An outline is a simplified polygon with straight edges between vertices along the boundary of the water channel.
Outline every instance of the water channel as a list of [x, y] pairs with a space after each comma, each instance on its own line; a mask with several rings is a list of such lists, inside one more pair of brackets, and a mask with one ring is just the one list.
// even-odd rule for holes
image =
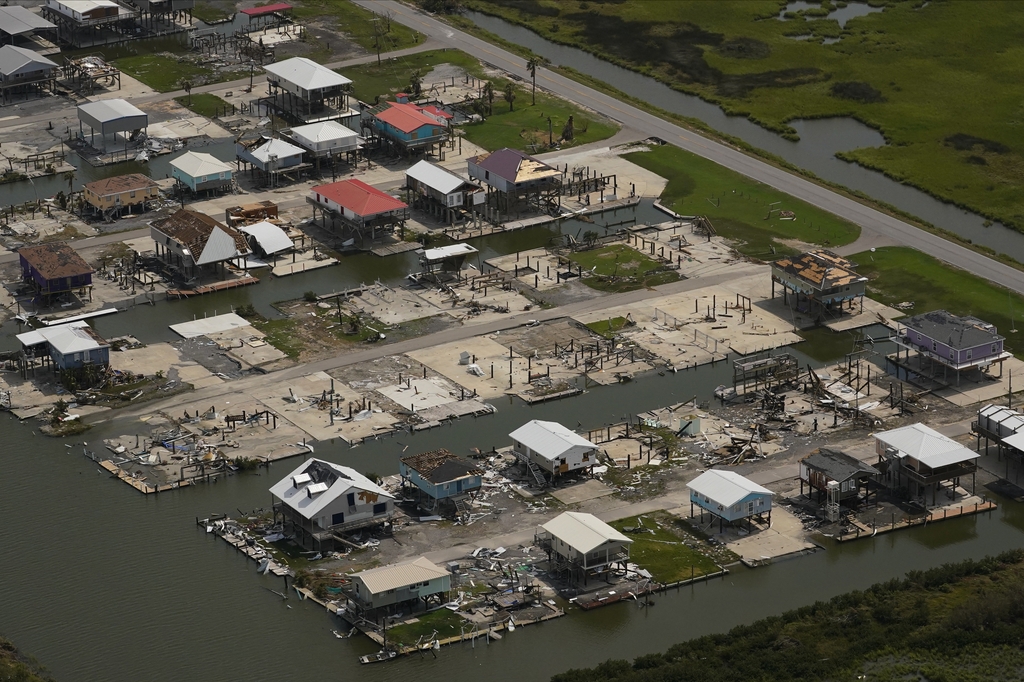
[[825, 179], [862, 192], [875, 199], [888, 203], [937, 226], [1020, 260], [1024, 260], [1024, 234], [997, 223], [985, 228], [986, 218], [938, 200], [921, 191], [886, 178], [883, 174], [836, 158], [835, 152], [884, 145], [885, 141], [880, 133], [851, 118], [800, 120], [790, 122], [801, 138], [798, 142], [789, 141], [741, 116], [729, 116], [719, 107], [694, 96], [679, 92], [651, 78], [610, 63], [581, 50], [552, 42], [527, 29], [479, 12], [467, 11], [464, 15], [482, 28], [547, 58], [554, 64], [568, 66], [662, 109], [701, 120], [715, 130], [737, 137], [758, 148], [778, 156]]
[[[268, 486], [295, 463], [284, 461], [261, 475], [240, 475], [217, 483], [155, 496], [142, 496], [104, 474], [75, 447], [35, 434], [33, 427], [0, 414], [5, 469], [0, 488], [0, 512], [4, 519], [0, 630], [45, 663], [58, 680], [175, 680], [184, 675], [198, 681], [359, 675], [360, 679], [410, 681], [443, 674], [453, 680], [541, 680], [571, 667], [589, 666], [610, 657], [626, 658], [661, 650], [679, 640], [714, 632], [919, 569], [996, 552], [1024, 544], [1024, 506], [1006, 500], [992, 515], [955, 520], [840, 546], [754, 570], [738, 568], [725, 578], [661, 595], [651, 610], [623, 604], [522, 629], [496, 643], [447, 647], [433, 657], [411, 657], [380, 666], [360, 667], [355, 658], [376, 648], [364, 639], [338, 640], [329, 632], [340, 625], [315, 605], [291, 599], [285, 602], [264, 588], [281, 589], [280, 579], [256, 575], [254, 564], [194, 526], [195, 517], [269, 505]], [[464, 454], [470, 446], [489, 447], [527, 419], [539, 417], [592, 427], [621, 417], [625, 407], [634, 412], [696, 396], [703, 400], [731, 374], [728, 364], [662, 376], [651, 374], [628, 384], [597, 388], [577, 398], [531, 407], [518, 402], [498, 401], [498, 414], [415, 435], [399, 438], [421, 452], [442, 446]], [[389, 438], [355, 448], [329, 443], [318, 444], [317, 455], [362, 469], [392, 474], [401, 448]], [[102, 425], [84, 436], [96, 448], [102, 437], [132, 426]]]

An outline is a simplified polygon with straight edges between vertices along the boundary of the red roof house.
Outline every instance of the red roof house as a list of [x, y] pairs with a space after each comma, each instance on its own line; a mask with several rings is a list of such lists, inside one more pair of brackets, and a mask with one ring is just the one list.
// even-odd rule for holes
[[335, 214], [341, 215], [351, 222], [361, 225], [372, 221], [377, 224], [385, 224], [392, 221], [396, 222], [406, 219], [408, 211], [407, 204], [357, 179], [347, 179], [338, 182], [312, 187], [307, 201], [315, 206]]
[[447, 138], [447, 125], [439, 120], [440, 116], [424, 113], [423, 108], [411, 103], [387, 102], [372, 111], [372, 125], [384, 137], [407, 149], [431, 145]]

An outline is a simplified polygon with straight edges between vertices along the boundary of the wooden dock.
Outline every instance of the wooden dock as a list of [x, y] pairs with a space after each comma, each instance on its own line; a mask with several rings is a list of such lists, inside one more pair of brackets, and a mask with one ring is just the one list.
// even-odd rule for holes
[[947, 507], [936, 509], [916, 517], [910, 517], [901, 521], [872, 527], [860, 522], [853, 520], [851, 524], [855, 528], [854, 532], [838, 535], [834, 538], [839, 542], [845, 542], [874, 536], [880, 534], [911, 527], [927, 525], [929, 523], [976, 514], [997, 509], [997, 503], [985, 499], [983, 502], [955, 507]]
[[191, 479], [187, 479], [159, 486], [146, 483], [145, 479], [136, 477], [128, 473], [119, 467], [111, 460], [104, 460], [97, 462], [101, 467], [109, 472], [119, 479], [140, 492], [146, 494], [154, 494], [177, 489], [191, 485]]
[[377, 256], [382, 257], [418, 250], [424, 248], [419, 242], [400, 241], [395, 243], [379, 246], [371, 249], [371, 253]]
[[542, 215], [520, 220], [509, 221], [498, 225], [487, 224], [479, 227], [447, 228], [442, 232], [445, 236], [456, 241], [461, 241], [501, 233], [515, 231], [549, 224], [571, 219], [580, 219], [592, 215], [636, 206], [640, 201], [639, 196], [630, 198], [595, 204], [578, 211], [556, 215]]
[[179, 299], [202, 295], [246, 286], [258, 283], [260, 279], [250, 276], [228, 280], [207, 285], [199, 286], [193, 289], [169, 289], [166, 293], [168, 299], [174, 298]]

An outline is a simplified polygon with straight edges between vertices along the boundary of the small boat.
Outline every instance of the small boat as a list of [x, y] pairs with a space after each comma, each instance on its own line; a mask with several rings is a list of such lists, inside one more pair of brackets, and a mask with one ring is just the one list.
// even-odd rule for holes
[[268, 568], [269, 568], [270, 560], [268, 557], [265, 557], [259, 562], [257, 570], [260, 573], [265, 573]]
[[388, 661], [396, 657], [397, 656], [397, 652], [390, 650], [382, 650], [374, 654], [362, 656], [359, 659], [360, 663], [365, 664]]

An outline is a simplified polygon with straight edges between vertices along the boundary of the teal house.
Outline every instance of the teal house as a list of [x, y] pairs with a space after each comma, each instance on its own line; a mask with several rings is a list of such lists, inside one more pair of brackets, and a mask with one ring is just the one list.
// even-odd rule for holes
[[478, 492], [482, 485], [482, 470], [444, 449], [441, 449], [408, 457], [402, 458], [399, 466], [403, 484], [410, 483], [418, 489], [421, 499], [421, 506], [435, 511], [440, 508], [443, 502], [451, 502], [458, 509], [460, 501]]

